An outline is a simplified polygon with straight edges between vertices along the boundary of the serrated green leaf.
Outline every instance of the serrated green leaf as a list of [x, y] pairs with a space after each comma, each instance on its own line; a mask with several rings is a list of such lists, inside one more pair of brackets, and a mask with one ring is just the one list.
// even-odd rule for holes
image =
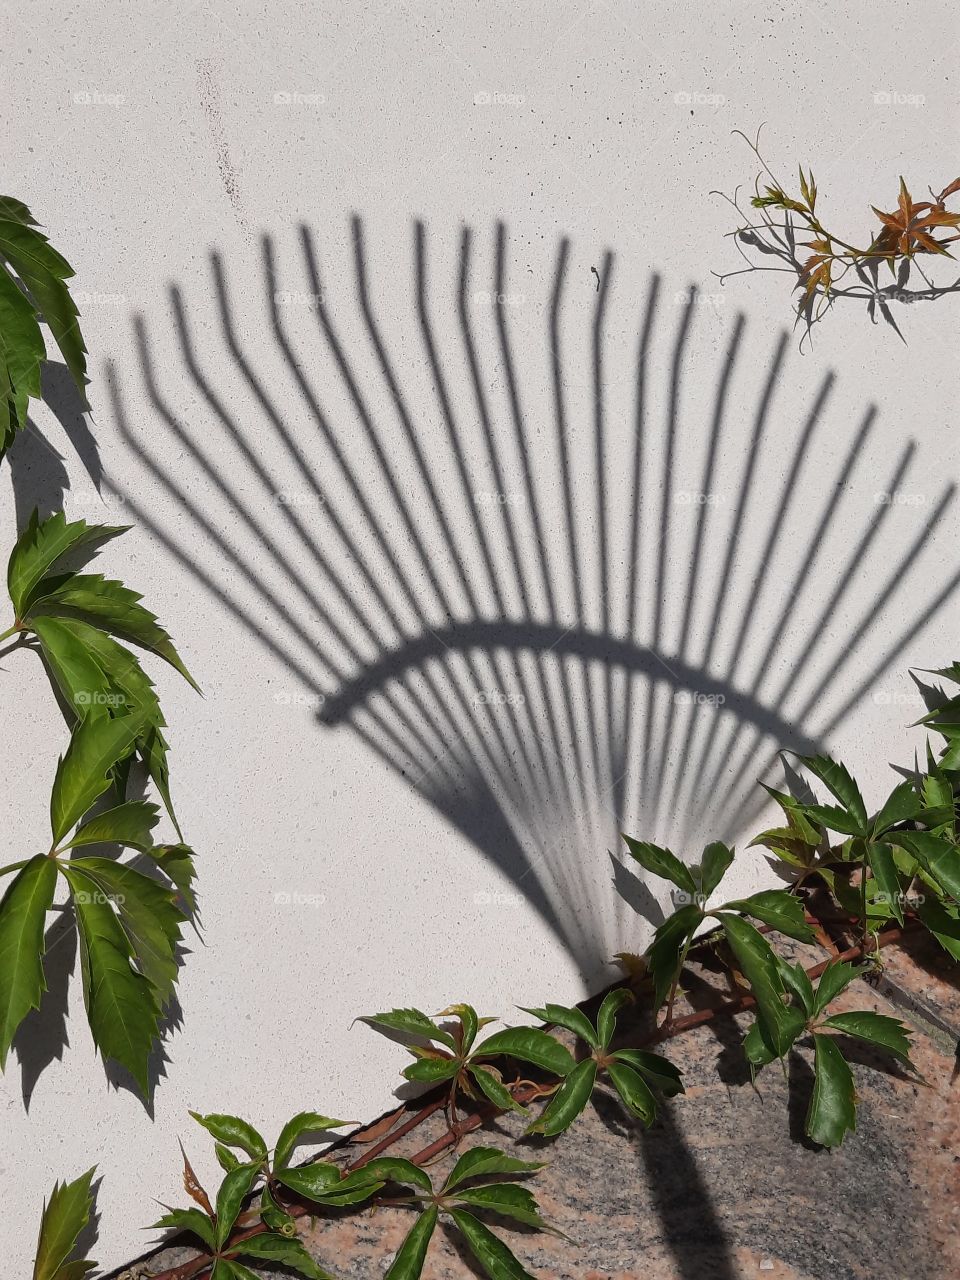
[[257, 1275], [234, 1258], [220, 1257], [215, 1263], [211, 1275], [211, 1280], [261, 1280]]
[[57, 616], [78, 616], [119, 638], [136, 644], [159, 656], [172, 666], [200, 693], [199, 686], [184, 665], [167, 632], [158, 624], [156, 616], [141, 604], [142, 595], [115, 580], [106, 579], [100, 574], [73, 574], [68, 579], [45, 590], [45, 582], [40, 583], [32, 598], [29, 610], [31, 618], [41, 614]]
[[378, 1029], [397, 1032], [406, 1036], [434, 1041], [444, 1044], [452, 1051], [456, 1052], [457, 1047], [453, 1035], [440, 1029], [433, 1020], [419, 1010], [411, 1007], [362, 1017], [357, 1020]]
[[385, 1275], [385, 1280], [418, 1280], [421, 1275], [429, 1245], [438, 1220], [438, 1208], [432, 1205], [418, 1217]]
[[901, 822], [916, 819], [923, 806], [923, 802], [911, 780], [907, 780], [896, 786], [870, 824], [874, 837], [880, 836], [891, 827]]
[[815, 1009], [816, 999], [813, 987], [809, 977], [801, 964], [792, 964], [777, 956], [778, 967], [785, 986], [789, 992], [793, 995], [808, 1018], [812, 1017]]
[[413, 1187], [428, 1193], [432, 1193], [432, 1183], [426, 1171], [409, 1160], [398, 1157], [380, 1157], [371, 1160], [345, 1177], [335, 1191], [339, 1193], [367, 1183], [377, 1182], [381, 1185], [389, 1181]]
[[75, 556], [82, 550], [86, 559], [103, 545], [102, 544], [126, 532], [130, 526], [88, 525], [84, 519], [69, 523], [62, 512], [58, 512], [41, 522], [36, 508], [14, 546], [9, 559], [7, 579], [9, 594], [18, 618], [22, 618], [31, 601], [38, 584], [69, 550]]
[[148, 1062], [151, 1047], [159, 1033], [160, 1005], [153, 985], [131, 966], [132, 947], [112, 908], [95, 882], [72, 866], [61, 864], [61, 870], [70, 884], [79, 930], [82, 976], [88, 1019], [95, 1042], [103, 1057], [114, 1059], [128, 1070], [145, 1096], [149, 1093]]
[[661, 878], [669, 880], [693, 899], [697, 893], [697, 886], [689, 869], [668, 849], [623, 835], [628, 851], [640, 864], [644, 869]]
[[150, 857], [178, 890], [188, 910], [193, 913], [196, 909], [196, 900], [192, 885], [195, 878], [195, 869], [193, 864], [194, 852], [189, 846], [182, 844], [155, 846], [150, 850]]
[[47, 238], [32, 221], [0, 219], [0, 257], [13, 268], [51, 332], [70, 371], [82, 400], [86, 404], [85, 383], [85, 346], [79, 324], [79, 313], [65, 282], [75, 274], [66, 259], [51, 246]]
[[855, 1011], [829, 1016], [821, 1025], [832, 1028], [882, 1047], [912, 1067], [909, 1055], [910, 1045], [909, 1035], [903, 1023], [897, 1019], [870, 1011]]
[[[43, 1211], [33, 1272], [33, 1280], [60, 1280], [63, 1274], [62, 1270], [81, 1233], [89, 1221], [93, 1205], [92, 1182], [95, 1166], [71, 1183], [56, 1183]], [[88, 1263], [88, 1267], [96, 1264]]]
[[870, 841], [865, 844], [868, 862], [876, 882], [877, 891], [902, 925], [904, 921], [901, 883], [894, 857], [893, 847], [888, 843], [877, 841]]
[[854, 1131], [856, 1126], [856, 1109], [854, 1084], [851, 1070], [831, 1036], [816, 1034], [814, 1038], [815, 1046], [815, 1083], [805, 1123], [805, 1132], [814, 1142], [827, 1147], [840, 1146], [847, 1131]]
[[254, 1160], [266, 1159], [267, 1149], [265, 1141], [256, 1129], [246, 1121], [233, 1115], [213, 1113], [205, 1115], [190, 1110], [189, 1114], [219, 1142], [242, 1150]]
[[480, 1022], [478, 1015], [471, 1005], [461, 1003], [452, 1005], [440, 1011], [435, 1017], [439, 1018], [454, 1016], [459, 1019], [461, 1031], [461, 1042], [459, 1048], [460, 1054], [467, 1054], [472, 1046], [479, 1028]]
[[692, 935], [703, 920], [703, 912], [699, 906], [691, 904], [681, 908], [663, 922], [656, 930], [653, 941], [647, 953], [649, 971], [654, 983], [654, 1004], [656, 1010], [661, 1007], [678, 975], [682, 948], [688, 937]]
[[714, 892], [721, 882], [726, 872], [734, 859], [734, 850], [722, 842], [716, 841], [707, 845], [702, 856], [700, 867], [700, 891], [705, 901]]
[[51, 825], [54, 841], [58, 843], [87, 812], [93, 803], [111, 784], [111, 771], [121, 758], [130, 751], [143, 728], [144, 718], [138, 713], [111, 718], [105, 714], [91, 714], [79, 722], [73, 733], [69, 746], [59, 762], [51, 797]]
[[450, 1079], [457, 1075], [460, 1070], [460, 1064], [458, 1060], [453, 1058], [438, 1058], [430, 1057], [419, 1059], [405, 1068], [401, 1073], [408, 1081], [430, 1084], [437, 1084]]
[[453, 1208], [448, 1211], [464, 1238], [471, 1253], [491, 1280], [536, 1280], [523, 1267], [507, 1246], [476, 1218], [462, 1210]]
[[17, 1029], [29, 1011], [39, 1007], [45, 985], [42, 960], [45, 948], [44, 931], [46, 914], [52, 908], [57, 878], [56, 868], [51, 859], [38, 854], [22, 868], [8, 886], [0, 904], [0, 1070], [5, 1068], [7, 1054]]
[[261, 1190], [260, 1207], [261, 1220], [272, 1230], [291, 1237], [295, 1234], [295, 1220], [291, 1215], [281, 1208], [271, 1193], [269, 1185], [265, 1184]]
[[215, 1154], [218, 1162], [223, 1170], [228, 1172], [238, 1167], [242, 1162], [237, 1155], [222, 1143], [217, 1142], [215, 1145]]
[[850, 835], [859, 836], [863, 835], [863, 829], [859, 819], [838, 806], [815, 804], [804, 804], [803, 810], [804, 815], [832, 831]]
[[641, 1074], [621, 1061], [613, 1060], [607, 1064], [607, 1071], [621, 1099], [628, 1109], [643, 1122], [645, 1126], [649, 1127], [656, 1115], [657, 1105], [655, 1097]]
[[556, 1039], [543, 1030], [530, 1027], [516, 1027], [497, 1032], [482, 1042], [474, 1054], [474, 1058], [486, 1058], [504, 1056], [528, 1062], [557, 1076], [564, 1076], [574, 1067], [574, 1060], [568, 1049]]
[[46, 354], [44, 340], [33, 306], [0, 262], [0, 460], [13, 442], [17, 432], [25, 426], [29, 400], [41, 396], [41, 366]]
[[493, 1147], [474, 1147], [460, 1156], [447, 1178], [443, 1187], [444, 1193], [452, 1191], [467, 1180], [481, 1176], [488, 1177], [496, 1175], [520, 1173], [534, 1173], [544, 1167], [546, 1163], [520, 1160]]
[[211, 1219], [197, 1208], [170, 1210], [152, 1226], [156, 1229], [170, 1229], [180, 1232], [190, 1232], [211, 1250], [216, 1248], [214, 1227]]
[[551, 1230], [540, 1214], [537, 1203], [532, 1193], [525, 1187], [512, 1183], [500, 1183], [464, 1189], [456, 1197], [458, 1204], [468, 1205], [471, 1209], [494, 1213], [502, 1217], [508, 1217], [542, 1230]]
[[500, 1109], [506, 1111], [512, 1111], [522, 1114], [526, 1114], [526, 1109], [514, 1099], [510, 1091], [494, 1073], [493, 1069], [471, 1064], [469, 1074], [490, 1102]]
[[783, 1057], [803, 1028], [804, 1020], [797, 1009], [789, 1009], [783, 1002], [784, 991], [782, 977], [770, 946], [754, 927], [739, 917], [725, 914], [719, 917], [739, 968], [747, 979], [757, 1003], [758, 1020], [765, 1043], [777, 1057]]
[[274, 1156], [274, 1163], [280, 1167], [287, 1165], [297, 1143], [309, 1134], [323, 1132], [344, 1126], [347, 1122], [332, 1118], [310, 1111], [303, 1111], [294, 1116], [284, 1125], [276, 1144]]
[[626, 1005], [634, 1002], [634, 997], [627, 987], [619, 987], [609, 992], [602, 1002], [597, 1017], [597, 1032], [601, 1047], [606, 1050], [615, 1034], [617, 1016], [620, 1010]]
[[597, 1032], [581, 1009], [551, 1004], [547, 1004], [541, 1008], [521, 1008], [525, 1012], [548, 1024], [561, 1026], [577, 1035], [593, 1048], [599, 1048]]
[[139, 969], [155, 987], [162, 1007], [166, 1007], [173, 992], [178, 975], [176, 951], [181, 936], [180, 926], [186, 918], [176, 905], [175, 894], [151, 878], [121, 863], [99, 858], [79, 858], [70, 862], [72, 868], [85, 874], [116, 907], [121, 925], [129, 941]]
[[215, 1236], [217, 1248], [222, 1249], [235, 1225], [245, 1198], [249, 1193], [259, 1170], [256, 1164], [244, 1164], [233, 1170], [227, 1172], [218, 1191], [216, 1201]]
[[[129, 713], [142, 712], [145, 718], [144, 727], [138, 739], [137, 748], [174, 824], [180, 832], [170, 794], [166, 742], [161, 731], [165, 724], [153, 684], [140, 665], [135, 655], [107, 634], [79, 618], [65, 617], [57, 620], [58, 625], [74, 637], [102, 671], [107, 682], [106, 691], [110, 706], [119, 706]], [[81, 687], [68, 695], [68, 701], [74, 699], [77, 692], [87, 692]]]
[[942, 947], [956, 960], [960, 960], [960, 908], [928, 898], [917, 904], [917, 913], [924, 925], [931, 933]]
[[284, 1266], [311, 1280], [331, 1280], [330, 1276], [315, 1263], [300, 1240], [272, 1232], [250, 1237], [237, 1248], [236, 1253], [245, 1258], [261, 1259], [280, 1263]]
[[726, 903], [717, 910], [743, 912], [778, 930], [785, 935], [800, 941], [812, 941], [814, 937], [813, 929], [805, 922], [803, 902], [797, 897], [784, 890], [763, 890], [747, 898]]
[[801, 762], [823, 782], [860, 828], [851, 834], [866, 835], [868, 824], [865, 806], [858, 786], [844, 765], [827, 756], [820, 755], [800, 758]]
[[628, 1066], [639, 1073], [667, 1098], [685, 1092], [680, 1071], [666, 1058], [648, 1051], [625, 1049], [615, 1052], [612, 1056], [615, 1060]]
[[541, 1134], [547, 1137], [553, 1137], [567, 1130], [585, 1108], [593, 1092], [598, 1069], [596, 1060], [591, 1057], [580, 1062], [568, 1073], [560, 1087], [538, 1118], [525, 1130], [527, 1134]]
[[342, 1182], [341, 1172], [337, 1166], [325, 1161], [315, 1161], [298, 1168], [276, 1168], [274, 1173], [277, 1180], [294, 1192], [309, 1199], [319, 1199], [336, 1187]]
[[777, 1056], [764, 1040], [759, 1021], [755, 1020], [751, 1025], [743, 1039], [742, 1045], [746, 1058], [754, 1068], [765, 1066], [776, 1060]]
[[63, 699], [77, 718], [82, 718], [89, 711], [122, 704], [119, 699], [124, 696], [112, 688], [109, 678], [75, 633], [59, 619], [51, 617], [41, 617], [29, 622], [39, 641], [42, 653], [54, 682]]
[[952, 842], [926, 832], [897, 832], [889, 832], [888, 839], [907, 851], [936, 882], [955, 899], [960, 899], [960, 847]]
[[102, 843], [116, 843], [145, 852], [152, 850], [151, 831], [158, 821], [160, 809], [154, 804], [143, 801], [129, 801], [103, 812], [80, 826], [64, 848], [74, 848]]
[[819, 980], [816, 995], [814, 1013], [819, 1016], [859, 974], [859, 970], [846, 962], [832, 961], [824, 971]]

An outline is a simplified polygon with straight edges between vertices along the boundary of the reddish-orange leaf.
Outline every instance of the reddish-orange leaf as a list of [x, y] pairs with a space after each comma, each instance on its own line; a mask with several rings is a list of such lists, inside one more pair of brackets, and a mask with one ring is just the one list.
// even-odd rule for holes
[[183, 1157], [184, 1163], [183, 1184], [186, 1191], [191, 1198], [202, 1207], [211, 1218], [215, 1216], [214, 1211], [206, 1192], [196, 1176], [194, 1172], [181, 1142], [180, 1147]]
[[945, 210], [935, 209], [914, 224], [914, 230], [937, 226], [945, 226], [956, 227], [960, 226], [960, 213], [952, 213]]
[[896, 214], [889, 214], [882, 211], [871, 205], [872, 210], [884, 225], [894, 231], [901, 231], [903, 225]]
[[944, 248], [935, 240], [924, 232], [915, 230], [914, 235], [915, 240], [928, 252], [945, 256], [953, 256]]
[[942, 203], [946, 198], [960, 189], [960, 178], [957, 178], [941, 191], [937, 199], [938, 204]]

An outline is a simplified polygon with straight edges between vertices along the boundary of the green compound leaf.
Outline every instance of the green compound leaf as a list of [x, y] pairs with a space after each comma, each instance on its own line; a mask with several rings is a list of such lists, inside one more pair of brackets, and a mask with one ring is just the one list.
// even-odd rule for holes
[[421, 1275], [430, 1242], [438, 1221], [438, 1210], [436, 1206], [430, 1206], [417, 1219], [385, 1275], [385, 1280], [418, 1280]]
[[805, 1132], [814, 1142], [827, 1147], [840, 1146], [847, 1131], [854, 1131], [856, 1126], [856, 1109], [854, 1084], [851, 1071], [832, 1037], [818, 1034], [814, 1036], [815, 1046], [815, 1084], [805, 1124]]
[[406, 1038], [431, 1040], [445, 1045], [452, 1051], [456, 1052], [457, 1048], [455, 1040], [451, 1034], [439, 1028], [433, 1020], [419, 1010], [411, 1008], [364, 1016], [357, 1019], [377, 1029], [397, 1032]]
[[648, 1128], [656, 1115], [657, 1107], [656, 1098], [639, 1072], [619, 1060], [609, 1062], [607, 1069], [611, 1079], [621, 1099], [631, 1113], [641, 1120]]
[[217, 1248], [222, 1249], [229, 1237], [235, 1225], [245, 1198], [248, 1194], [259, 1171], [257, 1166], [245, 1164], [226, 1173], [218, 1192], [216, 1202], [215, 1235]]
[[864, 836], [868, 834], [868, 822], [866, 810], [858, 785], [843, 764], [827, 756], [800, 757], [801, 762], [823, 782], [848, 813], [858, 829], [849, 833]]
[[596, 1030], [582, 1011], [578, 1009], [554, 1004], [547, 1004], [540, 1008], [527, 1008], [521, 1007], [523, 1011], [550, 1025], [562, 1026], [582, 1039], [592, 1048], [599, 1048], [599, 1042]]
[[87, 1261], [68, 1261], [81, 1233], [88, 1224], [93, 1206], [92, 1179], [95, 1172], [95, 1166], [71, 1183], [56, 1183], [43, 1209], [32, 1280], [78, 1280], [97, 1264]]
[[113, 718], [101, 712], [89, 714], [77, 724], [67, 749], [59, 763], [51, 797], [51, 825], [54, 841], [59, 842], [86, 813], [97, 798], [111, 785], [113, 769], [122, 758], [129, 753], [144, 726], [144, 716], [135, 714]]
[[244, 1120], [236, 1116], [223, 1114], [211, 1114], [203, 1115], [190, 1110], [189, 1114], [220, 1143], [243, 1150], [253, 1160], [264, 1160], [267, 1154], [267, 1148], [264, 1139], [254, 1127]]
[[639, 841], [625, 835], [623, 837], [629, 853], [637, 860], [644, 869], [661, 878], [669, 880], [693, 899], [697, 893], [697, 886], [690, 870], [669, 850], [644, 841]]
[[766, 941], [752, 925], [739, 917], [725, 914], [719, 917], [739, 967], [749, 983], [757, 1004], [760, 1033], [770, 1051], [777, 1057], [783, 1056], [803, 1029], [805, 1020], [799, 1010], [788, 1008], [784, 1003], [783, 981], [774, 954]]
[[504, 1056], [528, 1062], [558, 1076], [566, 1076], [574, 1065], [574, 1060], [568, 1049], [551, 1035], [537, 1028], [517, 1027], [498, 1032], [483, 1041], [474, 1054], [474, 1058], [484, 1058]]
[[0, 1071], [4, 1068], [11, 1043], [19, 1026], [29, 1011], [38, 1007], [45, 987], [42, 962], [45, 947], [44, 932], [46, 914], [52, 908], [57, 878], [56, 867], [51, 859], [38, 854], [24, 866], [8, 886], [0, 904]]
[[155, 989], [148, 979], [132, 967], [133, 949], [111, 905], [95, 881], [69, 865], [61, 864], [61, 870], [70, 884], [79, 929], [81, 968], [86, 1009], [94, 1041], [104, 1058], [113, 1058], [128, 1070], [145, 1096], [149, 1093], [148, 1060], [153, 1042], [158, 1038], [161, 1009]]
[[541, 1134], [547, 1137], [554, 1137], [568, 1129], [585, 1108], [592, 1094], [597, 1075], [597, 1062], [591, 1057], [580, 1062], [568, 1073], [561, 1086], [539, 1117], [526, 1130], [526, 1134]]
[[468, 1180], [480, 1176], [489, 1177], [495, 1175], [518, 1173], [533, 1173], [546, 1166], [543, 1162], [533, 1162], [517, 1159], [495, 1148], [487, 1147], [475, 1147], [460, 1156], [447, 1178], [443, 1188], [445, 1193], [453, 1190]]
[[634, 998], [631, 992], [625, 987], [619, 987], [608, 993], [601, 1004], [597, 1018], [597, 1032], [601, 1048], [606, 1050], [612, 1040], [616, 1027], [617, 1014], [627, 1004], [634, 1003]]
[[81, 550], [87, 560], [106, 542], [126, 532], [131, 526], [88, 525], [83, 519], [68, 523], [62, 511], [41, 522], [36, 508], [12, 550], [8, 563], [8, 590], [17, 617], [22, 620], [33, 599], [40, 582], [68, 551], [74, 559]]
[[332, 1280], [329, 1274], [316, 1264], [300, 1240], [276, 1233], [265, 1233], [248, 1238], [237, 1248], [236, 1253], [245, 1258], [277, 1262], [310, 1280]]
[[754, 894], [745, 899], [724, 903], [722, 910], [740, 911], [776, 929], [785, 935], [800, 941], [811, 941], [814, 936], [813, 929], [805, 923], [803, 902], [797, 897], [784, 890], [765, 890]]
[[463, 1210], [452, 1208], [449, 1212], [465, 1240], [470, 1251], [490, 1280], [536, 1280], [523, 1267], [506, 1245], [476, 1218]]
[[344, 1126], [348, 1122], [328, 1117], [316, 1112], [304, 1111], [291, 1118], [284, 1126], [277, 1141], [274, 1156], [274, 1162], [279, 1168], [287, 1165], [298, 1142], [310, 1133], [319, 1133]]
[[909, 1034], [904, 1024], [898, 1019], [870, 1011], [855, 1011], [830, 1016], [821, 1024], [885, 1049], [913, 1068], [913, 1064], [909, 1056], [910, 1044]]

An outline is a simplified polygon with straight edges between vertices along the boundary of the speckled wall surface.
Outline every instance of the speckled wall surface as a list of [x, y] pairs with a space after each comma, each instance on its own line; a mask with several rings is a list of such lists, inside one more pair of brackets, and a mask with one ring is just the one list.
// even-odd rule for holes
[[[732, 130], [765, 127], [765, 153], [788, 180], [799, 161], [814, 168], [825, 214], [853, 235], [867, 234], [870, 203], [892, 207], [900, 172], [918, 193], [958, 176], [955, 6], [655, 4], [575, 4], [40, 4], [3, 10], [4, 189], [26, 200], [73, 265], [91, 359], [92, 448], [55, 372], [37, 424], [56, 452], [28, 435], [5, 470], [0, 525], [7, 546], [19, 512], [64, 498], [68, 513], [136, 525], [102, 562], [143, 592], [176, 638], [206, 698], [158, 672], [173, 748], [174, 793], [200, 864], [204, 941], [192, 943], [153, 1112], [105, 1082], [83, 1019], [68, 942], [49, 953], [50, 1006], [1, 1080], [5, 1276], [25, 1273], [42, 1196], [55, 1179], [101, 1163], [101, 1262], [131, 1256], [158, 1200], [174, 1200], [187, 1107], [245, 1112], [271, 1130], [301, 1105], [362, 1118], [390, 1101], [392, 1048], [350, 1022], [357, 1013], [412, 1000], [431, 1010], [466, 998], [490, 1013], [603, 986], [613, 951], [643, 947], [659, 900], [611, 862], [619, 828], [668, 842], [690, 859], [716, 833], [738, 840], [758, 829], [753, 784], [780, 745], [828, 744], [858, 772], [872, 797], [920, 739], [902, 729], [922, 711], [905, 670], [956, 658], [956, 314], [952, 298], [896, 310], [906, 345], [853, 304], [835, 309], [802, 356], [789, 329], [789, 277], [763, 273], [719, 284], [712, 273], [736, 267], [729, 213], [712, 190], [752, 182], [756, 163]], [[3, 818], [11, 857], [33, 850], [65, 732], [39, 667], [24, 654], [4, 662]], [[766, 875], [759, 855], [739, 887]]]

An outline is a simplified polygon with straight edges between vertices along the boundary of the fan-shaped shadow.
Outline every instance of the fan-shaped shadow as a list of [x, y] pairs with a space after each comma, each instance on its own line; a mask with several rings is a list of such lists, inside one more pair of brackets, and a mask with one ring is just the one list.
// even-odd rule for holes
[[505, 227], [496, 228], [490, 292], [475, 287], [474, 235], [462, 231], [450, 294], [431, 288], [427, 229], [414, 226], [413, 317], [379, 316], [360, 219], [351, 226], [356, 309], [335, 306], [326, 293], [311, 232], [301, 229], [302, 293], [281, 290], [279, 250], [269, 237], [261, 245], [271, 348], [250, 341], [218, 255], [211, 260], [215, 303], [226, 354], [210, 351], [178, 288], [172, 291], [173, 314], [191, 406], [177, 408], [176, 383], [164, 386], [145, 323], [136, 332], [151, 420], [135, 430], [115, 373], [109, 379], [118, 429], [161, 499], [157, 516], [126, 494], [127, 507], [300, 684], [327, 732], [349, 729], [515, 882], [595, 982], [628, 924], [604, 863], [624, 829], [697, 853], [705, 838], [737, 839], [760, 810], [754, 779], [768, 775], [779, 749], [817, 750], [960, 585], [960, 573], [932, 588], [919, 560], [955, 495], [948, 485], [908, 542], [898, 532], [892, 503], [845, 504], [842, 496], [859, 484], [900, 490], [917, 451], [908, 440], [893, 460], [871, 453], [875, 408], [869, 407], [839, 459], [821, 451], [833, 380], [827, 377], [806, 408], [775, 404], [787, 356], [786, 335], [778, 336], [765, 369], [745, 352], [745, 320], [734, 319], [709, 392], [690, 384], [689, 365], [699, 315], [695, 290], [684, 291], [671, 319], [658, 278], [646, 290], [628, 396], [608, 357], [614, 258], [602, 262], [587, 336], [581, 333], [582, 298], [570, 305], [569, 245], [560, 244], [550, 291], [534, 324], [513, 308]]

